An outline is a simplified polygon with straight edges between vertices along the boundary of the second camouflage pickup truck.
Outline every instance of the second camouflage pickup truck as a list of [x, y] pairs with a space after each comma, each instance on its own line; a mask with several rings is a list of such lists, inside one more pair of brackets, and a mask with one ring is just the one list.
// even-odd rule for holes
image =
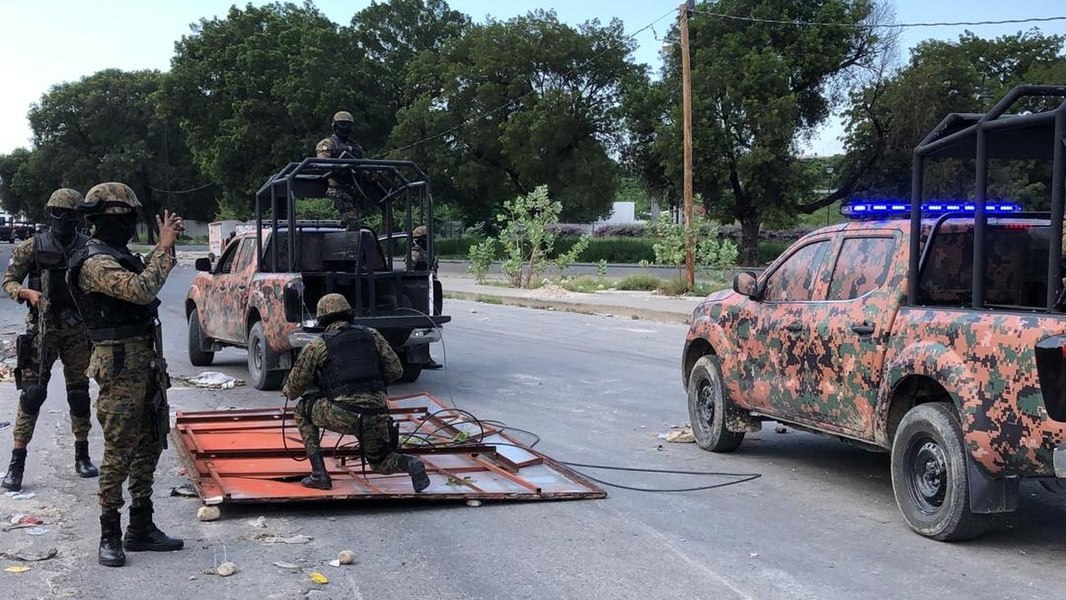
[[[1066, 313], [1062, 261], [1066, 137], [1061, 133], [1049, 144], [1056, 117], [1066, 132], [1066, 102], [1053, 112], [1003, 116], [1005, 108], [1034, 88], [1021, 88], [988, 115], [951, 115], [917, 147], [912, 201], [854, 203], [847, 212], [862, 219], [821, 229], [800, 239], [760, 275], [738, 273], [732, 290], [712, 294], [695, 310], [683, 353], [682, 371], [695, 438], [704, 449], [720, 452], [736, 451], [747, 432], [757, 431], [764, 419], [785, 422], [799, 429], [834, 436], [872, 450], [890, 452], [893, 490], [904, 520], [918, 533], [940, 540], [960, 540], [980, 534], [990, 515], [1016, 509], [1021, 478], [1038, 478], [1060, 490], [1066, 474]], [[1020, 207], [986, 200], [987, 178], [980, 173], [989, 158], [1055, 159], [1050, 213], [1022, 213]], [[958, 202], [920, 202], [925, 159], [969, 156], [977, 148], [976, 199]], [[1066, 95], [1066, 87], [1039, 88], [1032, 95]]]

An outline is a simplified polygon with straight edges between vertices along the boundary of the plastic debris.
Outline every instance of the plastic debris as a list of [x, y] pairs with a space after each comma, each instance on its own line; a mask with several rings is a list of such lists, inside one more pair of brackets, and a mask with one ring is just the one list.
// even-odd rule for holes
[[197, 497], [198, 495], [194, 487], [190, 484], [187, 483], [171, 488], [170, 494], [171, 496], [190, 497]]
[[254, 528], [259, 528], [261, 529], [266, 528], [266, 520], [265, 516], [260, 516], [255, 519], [247, 521], [247, 524]]
[[335, 559], [328, 562], [329, 566], [336, 567], [340, 567], [341, 565], [339, 559]]
[[27, 535], [38, 536], [47, 534], [50, 530], [48, 528], [40, 527], [32, 527], [26, 530]]
[[277, 567], [286, 569], [295, 570], [300, 568], [300, 566], [296, 564], [287, 562], [280, 561], [276, 561], [271, 564]]
[[324, 574], [317, 572], [311, 572], [309, 577], [311, 581], [317, 584], [323, 585], [328, 584], [329, 580]]
[[25, 572], [31, 570], [30, 567], [21, 565], [15, 565], [4, 568], [4, 571], [11, 573], [20, 573]]
[[256, 536], [256, 539], [265, 544], [303, 544], [311, 542], [313, 538], [306, 535], [300, 534], [289, 536], [284, 536], [270, 535], [264, 533]]
[[235, 387], [244, 385], [244, 381], [227, 375], [221, 372], [209, 371], [204, 371], [197, 376], [185, 379], [186, 382], [199, 388], [212, 389], [232, 389]]
[[218, 566], [217, 570], [217, 574], [223, 577], [227, 577], [232, 575], [236, 573], [237, 569], [235, 564], [231, 562], [224, 562]]
[[676, 443], [694, 443], [695, 440], [693, 432], [690, 426], [685, 426], [680, 429], [667, 432], [664, 438], [667, 442]]
[[10, 426], [11, 424], [10, 422], [6, 421], [0, 421], [0, 429], [4, 429]]
[[472, 507], [477, 507], [481, 506], [481, 500], [471, 499], [466, 501], [466, 505]]
[[57, 547], [51, 547], [45, 553], [13, 552], [15, 553], [0, 552], [0, 559], [5, 560], [12, 560], [26, 562], [38, 562], [52, 559], [57, 557], [59, 553]]
[[354, 563], [355, 559], [355, 552], [348, 550], [344, 550], [338, 553], [338, 560], [340, 564], [345, 565], [349, 565]]
[[197, 512], [197, 519], [201, 521], [211, 521], [218, 520], [222, 514], [218, 506], [201, 506]]
[[779, 434], [782, 434], [787, 433], [787, 428], [779, 425], [775, 427], [774, 431]]
[[25, 500], [34, 498], [37, 495], [33, 492], [28, 492], [11, 491], [4, 493], [6, 497], [17, 500]]

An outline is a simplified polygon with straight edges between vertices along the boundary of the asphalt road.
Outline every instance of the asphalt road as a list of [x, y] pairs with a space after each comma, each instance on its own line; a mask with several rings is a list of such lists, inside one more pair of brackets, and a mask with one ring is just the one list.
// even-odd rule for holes
[[[1066, 596], [1066, 576], [1062, 567], [1066, 543], [1066, 497], [1026, 483], [1019, 513], [1004, 517], [994, 531], [973, 543], [943, 544], [915, 536], [902, 523], [892, 496], [887, 457], [800, 432], [775, 433], [772, 426], [748, 437], [735, 455], [711, 455], [690, 444], [668, 444], [656, 438], [660, 430], [688, 421], [677, 365], [686, 328], [676, 325], [451, 301], [447, 302], [446, 348], [434, 347], [434, 357], [448, 362], [446, 371], [426, 372], [416, 384], [393, 387], [395, 394], [425, 390], [483, 417], [537, 432], [543, 440], [537, 447], [560, 460], [670, 470], [762, 473], [759, 480], [715, 490], [669, 494], [610, 489], [606, 500], [466, 506], [462, 504], [300, 505], [225, 507], [220, 522], [202, 523], [194, 519], [199, 501], [168, 496], [171, 487], [185, 483], [172, 449], [164, 453], [155, 487], [156, 519], [169, 534], [186, 538], [186, 550], [171, 554], [131, 553], [127, 568], [109, 569], [96, 565], [98, 530], [95, 480], [81, 480], [73, 474], [71, 442], [61, 384], [55, 379], [30, 452], [25, 489], [37, 495], [25, 501], [0, 496], [0, 514], [29, 513], [45, 517], [47, 534], [32, 537], [23, 530], [0, 532], [0, 552], [59, 548], [59, 557], [20, 573], [0, 572], [6, 598], [686, 598], [1060, 598]], [[180, 265], [162, 293], [166, 352], [175, 378], [200, 372], [187, 363], [181, 301], [194, 270]], [[185, 388], [170, 395], [175, 411], [276, 405], [281, 397], [247, 388], [209, 392]], [[725, 481], [729, 478], [587, 470], [592, 475], [634, 487], [686, 487]], [[0, 298], [0, 333], [15, 333], [24, 314], [20, 306]], [[217, 370], [244, 377], [244, 353], [228, 350], [218, 355]], [[266, 545], [254, 538], [260, 532], [311, 535], [311, 543]], [[16, 393], [12, 384], [0, 384], [0, 421], [13, 421]], [[237, 564], [238, 573], [226, 579], [203, 572], [225, 558]], [[339, 569], [326, 565], [342, 548], [356, 551], [357, 564]], [[0, 429], [0, 461], [10, 457], [10, 432]], [[331, 583], [321, 586], [308, 581], [312, 568], [327, 574]], [[101, 456], [100, 431], [92, 430], [92, 452]], [[264, 515], [267, 529], [255, 529], [247, 522]], [[296, 572], [274, 566], [275, 560], [298, 564]], [[6, 264], [9, 247], [0, 245], [0, 259]]]

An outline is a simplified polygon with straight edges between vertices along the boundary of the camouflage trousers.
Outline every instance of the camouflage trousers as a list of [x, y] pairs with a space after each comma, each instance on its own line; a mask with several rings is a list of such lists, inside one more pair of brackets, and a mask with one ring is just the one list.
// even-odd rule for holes
[[353, 189], [341, 186], [330, 186], [327, 191], [327, 196], [333, 203], [334, 207], [341, 216], [341, 223], [344, 228], [352, 231], [357, 230], [358, 225], [363, 219], [365, 213], [363, 202], [357, 198]]
[[[385, 406], [385, 394], [373, 394], [348, 403], [331, 401], [327, 398], [301, 398], [295, 407], [294, 417], [308, 454], [321, 453], [319, 428], [357, 437], [372, 470], [380, 474], [390, 474], [404, 471], [399, 465], [400, 455], [393, 450], [390, 439], [390, 417], [386, 414], [363, 414], [357, 411], [359, 407], [377, 408]], [[346, 403], [352, 410], [345, 408]]]
[[150, 502], [155, 470], [163, 448], [163, 438], [157, 433], [156, 416], [151, 404], [150, 393], [154, 390], [149, 362], [156, 356], [150, 340], [129, 343], [113, 345], [98, 344], [94, 346], [88, 374], [96, 380], [100, 387], [96, 413], [103, 432], [105, 443], [99, 479], [99, 503], [103, 511], [118, 510], [124, 503], [121, 485], [128, 480], [128, 489], [133, 506], [142, 506]]
[[[46, 329], [46, 342], [47, 354], [43, 365], [38, 365], [37, 357], [22, 373], [23, 395], [27, 386], [39, 383], [47, 391], [53, 365], [58, 358], [62, 362], [71, 422], [71, 429], [76, 439], [85, 440], [91, 429], [90, 407], [88, 394], [89, 384], [85, 371], [89, 363], [91, 349], [85, 324], [70, 327], [50, 327]], [[14, 430], [14, 441], [21, 446], [28, 445], [33, 436], [39, 412], [31, 414], [25, 411], [22, 402], [19, 402]], [[38, 340], [34, 342], [33, 356], [39, 357]]]

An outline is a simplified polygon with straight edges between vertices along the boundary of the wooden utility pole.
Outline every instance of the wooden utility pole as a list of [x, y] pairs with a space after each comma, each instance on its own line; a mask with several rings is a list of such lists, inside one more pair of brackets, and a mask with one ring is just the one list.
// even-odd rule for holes
[[693, 228], [693, 163], [692, 154], [693, 150], [692, 129], [690, 56], [688, 21], [690, 13], [694, 6], [694, 1], [690, 0], [679, 6], [679, 21], [682, 65], [683, 111], [683, 164], [684, 181], [683, 186], [686, 268], [686, 281], [690, 290], [694, 289], [695, 281], [694, 259], [695, 243], [695, 232]]

